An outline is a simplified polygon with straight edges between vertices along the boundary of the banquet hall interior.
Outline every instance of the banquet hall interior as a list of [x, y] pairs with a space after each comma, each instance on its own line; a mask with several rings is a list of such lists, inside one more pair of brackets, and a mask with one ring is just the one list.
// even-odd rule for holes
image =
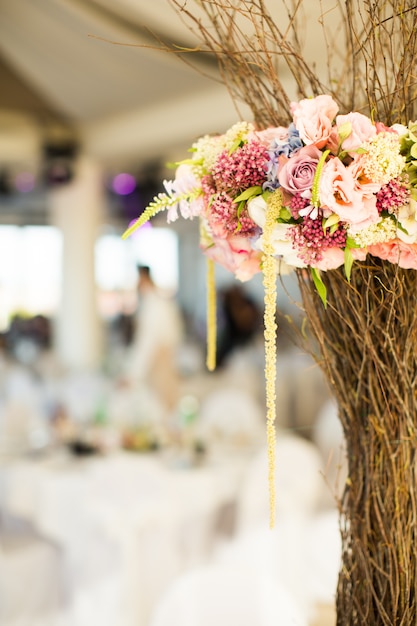
[[[276, 523], [270, 530], [266, 444], [262, 275], [244, 284], [216, 266], [218, 344], [216, 370], [206, 369], [206, 261], [199, 249], [198, 220], [179, 220], [168, 225], [163, 212], [126, 239], [121, 236], [173, 174], [169, 165], [187, 156], [188, 146], [205, 133], [223, 132], [248, 110], [236, 108], [220, 79], [214, 59], [196, 48], [196, 40], [166, 0], [0, 0], [0, 626], [224, 626], [329, 626], [335, 623], [335, 597], [341, 550], [337, 506], [346, 476], [343, 436], [334, 403], [317, 365], [296, 339], [304, 321], [295, 277], [289, 274], [278, 281], [276, 492]], [[137, 381], [133, 373], [142, 318], [138, 266], [148, 266], [153, 281], [180, 321], [169, 372], [166, 354], [146, 377]], [[163, 51], [165, 41], [195, 52], [187, 56]], [[154, 317], [146, 338], [170, 331]], [[314, 28], [309, 29], [307, 44], [314, 50]]]

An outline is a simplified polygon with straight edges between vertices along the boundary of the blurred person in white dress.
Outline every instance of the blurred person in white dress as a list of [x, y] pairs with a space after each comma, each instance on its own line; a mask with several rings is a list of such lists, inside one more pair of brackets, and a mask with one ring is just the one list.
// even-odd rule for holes
[[132, 342], [129, 348], [122, 378], [124, 384], [132, 388], [138, 388], [153, 396], [155, 401], [160, 404], [161, 409], [166, 416], [174, 412], [178, 404], [181, 379], [178, 364], [178, 352], [183, 340], [184, 334], [183, 321], [181, 312], [174, 298], [163, 292], [156, 286], [148, 266], [140, 265], [138, 269], [138, 306], [135, 323], [135, 329]]

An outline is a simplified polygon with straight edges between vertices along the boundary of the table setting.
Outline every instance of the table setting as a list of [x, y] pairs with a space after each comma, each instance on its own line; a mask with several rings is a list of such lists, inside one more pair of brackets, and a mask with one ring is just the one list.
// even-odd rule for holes
[[[237, 496], [247, 460], [253, 452], [253, 446], [242, 436], [228, 441], [217, 433], [219, 448], [209, 443], [209, 433], [197, 427], [198, 402], [193, 397], [183, 399], [182, 412], [169, 429], [151, 423], [120, 426], [94, 420], [76, 424], [63, 413], [55, 417], [47, 445], [1, 455], [0, 460], [1, 484], [0, 496], [1, 508], [17, 520], [22, 520], [48, 541], [59, 547], [59, 570], [65, 582], [66, 606], [56, 614], [65, 626], [82, 626], [91, 623], [92, 615], [102, 624], [130, 626], [146, 625], [156, 602], [169, 583], [182, 571], [205, 560], [214, 547], [224, 511], [229, 511]], [[55, 575], [51, 571], [51, 585]]]

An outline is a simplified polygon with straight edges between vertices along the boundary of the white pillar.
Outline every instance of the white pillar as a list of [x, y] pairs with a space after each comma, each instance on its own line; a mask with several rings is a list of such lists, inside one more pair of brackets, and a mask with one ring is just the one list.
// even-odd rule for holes
[[54, 343], [57, 357], [61, 364], [71, 369], [95, 369], [101, 365], [102, 357], [102, 328], [97, 309], [94, 258], [95, 243], [98, 233], [104, 202], [103, 183], [100, 169], [97, 163], [83, 156], [76, 162], [74, 179], [69, 183], [52, 189], [50, 193], [50, 202], [51, 222], [61, 230], [63, 239], [62, 279], [60, 308], [56, 319]]

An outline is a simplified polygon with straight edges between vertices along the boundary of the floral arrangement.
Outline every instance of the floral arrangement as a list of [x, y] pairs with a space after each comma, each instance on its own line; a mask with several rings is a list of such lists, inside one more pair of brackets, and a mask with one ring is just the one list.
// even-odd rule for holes
[[[293, 268], [300, 288], [300, 303], [309, 332], [299, 339], [321, 369], [337, 401], [339, 419], [345, 436], [349, 474], [339, 503], [342, 557], [336, 596], [337, 622], [339, 626], [417, 624], [417, 560], [414, 542], [417, 534], [417, 350], [417, 217], [417, 121], [417, 88], [415, 71], [417, 56], [417, 8], [414, 0], [351, 0], [344, 2], [289, 0], [278, 2], [271, 0], [168, 0], [192, 39], [168, 44], [156, 37], [154, 46], [179, 58], [205, 75], [208, 63], [216, 66], [217, 76], [231, 97], [239, 117], [242, 102], [250, 109], [254, 123], [238, 123], [222, 135], [201, 137], [191, 148], [191, 157], [179, 163], [174, 177], [127, 232], [125, 236], [160, 211], [167, 210], [168, 220], [198, 218], [201, 229], [201, 247], [208, 259], [208, 349], [215, 333], [214, 262], [224, 265], [240, 280], [248, 280], [257, 272], [263, 272], [265, 293], [265, 362], [271, 520], [273, 526], [274, 490], [276, 315], [276, 275]], [[212, 345], [206, 362], [210, 370], [216, 364]]]
[[349, 282], [354, 261], [364, 261], [368, 254], [388, 261], [406, 269], [417, 269], [417, 124], [387, 126], [358, 112], [338, 114], [338, 105], [330, 95], [320, 95], [291, 103], [292, 123], [287, 127], [271, 127], [259, 130], [252, 123], [238, 122], [223, 135], [203, 136], [191, 146], [191, 158], [178, 162], [174, 180], [164, 181], [165, 191], [156, 196], [136, 222], [124, 234], [125, 238], [159, 212], [166, 210], [168, 223], [179, 218], [200, 219], [200, 247], [209, 260], [207, 279], [208, 289], [207, 316], [207, 365], [209, 370], [215, 369], [215, 327], [216, 323], [214, 263], [222, 265], [242, 281], [247, 281], [260, 271], [264, 274], [265, 304], [264, 320], [267, 427], [271, 508], [271, 527], [274, 523], [275, 414], [276, 344], [276, 276], [293, 268], [309, 268], [317, 291], [325, 307], [327, 303], [327, 289], [319, 273], [342, 267]]
[[[222, 135], [201, 137], [191, 148], [192, 156], [178, 164], [174, 180], [164, 181], [165, 193], [159, 194], [127, 232], [126, 236], [161, 210], [167, 210], [168, 223], [175, 221], [179, 215], [186, 219], [200, 218], [201, 249], [210, 258], [235, 274], [238, 279], [245, 281], [261, 270], [266, 245], [271, 245], [277, 272], [284, 272], [290, 267], [311, 268], [319, 293], [325, 303], [325, 291], [319, 272], [343, 266], [349, 279], [353, 260], [364, 260], [367, 254], [398, 263], [399, 267], [417, 269], [417, 124], [386, 126], [358, 112], [339, 114], [337, 104], [329, 94], [291, 103], [292, 123], [287, 127], [273, 127], [257, 130], [252, 123], [239, 122]], [[269, 244], [266, 244], [265, 228], [267, 211], [274, 215]]]

